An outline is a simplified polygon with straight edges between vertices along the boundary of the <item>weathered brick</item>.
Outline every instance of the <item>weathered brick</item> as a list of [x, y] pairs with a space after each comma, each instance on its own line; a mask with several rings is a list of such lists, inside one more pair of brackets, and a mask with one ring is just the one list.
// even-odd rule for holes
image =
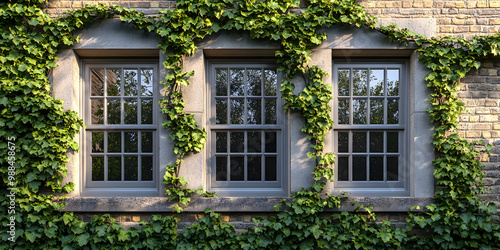
[[491, 133], [488, 131], [483, 131], [482, 134], [482, 138], [488, 139], [491, 138]]
[[485, 106], [488, 107], [494, 107], [498, 106], [498, 102], [494, 100], [485, 100]]
[[486, 1], [478, 1], [477, 3], [477, 7], [480, 8], [487, 8], [488, 6], [488, 2]]
[[500, 8], [500, 1], [490, 1], [490, 7], [493, 8]]
[[492, 124], [472, 124], [471, 129], [474, 130], [491, 130], [492, 128]]
[[455, 4], [456, 9], [457, 8], [465, 8], [465, 2], [461, 1], [457, 2]]
[[496, 130], [500, 130], [500, 124], [493, 124], [493, 129]]
[[479, 120], [481, 121], [479, 122], [493, 122], [498, 121], [498, 116], [496, 115], [481, 115]]
[[470, 131], [466, 132], [466, 137], [471, 138], [477, 138], [481, 136], [481, 132], [477, 131], [471, 132], [473, 131]]
[[140, 216], [132, 216], [132, 221], [135, 222], [140, 222], [141, 220]]
[[496, 76], [497, 74], [497, 70], [495, 69], [489, 69], [488, 72], [489, 75], [492, 76]]
[[478, 122], [479, 120], [479, 116], [470, 116], [469, 120], [471, 121], [469, 122]]
[[454, 18], [456, 19], [452, 19], [452, 23], [456, 25], [461, 25], [465, 24], [465, 20], [464, 19], [460, 19]]

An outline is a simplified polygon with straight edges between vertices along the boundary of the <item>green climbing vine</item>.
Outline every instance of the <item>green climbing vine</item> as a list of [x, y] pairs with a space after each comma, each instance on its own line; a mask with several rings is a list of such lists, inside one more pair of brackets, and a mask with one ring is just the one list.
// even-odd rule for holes
[[[500, 35], [478, 38], [471, 41], [460, 39], [430, 39], [392, 25], [378, 29], [395, 41], [416, 45], [420, 61], [431, 70], [425, 79], [432, 90], [430, 116], [435, 128], [433, 144], [436, 150], [435, 173], [437, 188], [434, 204], [428, 206], [426, 212], [409, 213], [406, 228], [393, 228], [389, 222], [376, 223], [376, 216], [370, 208], [354, 203], [354, 212], [328, 213], [329, 209], [338, 208], [345, 196], [333, 196], [323, 193], [327, 180], [333, 181], [334, 153], [324, 153], [326, 133], [332, 129], [331, 109], [332, 89], [322, 81], [328, 73], [315, 66], [309, 66], [311, 50], [327, 38], [319, 29], [336, 25], [351, 25], [375, 29], [375, 21], [355, 0], [310, 0], [305, 8], [299, 8], [299, 1], [289, 0], [262, 1], [208, 0], [179, 0], [175, 10], [164, 10], [153, 16], [117, 6], [90, 6], [69, 12], [63, 17], [52, 19], [39, 7], [45, 0], [13, 0], [0, 4], [0, 60], [3, 65], [0, 69], [0, 170], [2, 174], [0, 220], [12, 230], [2, 231], [0, 248], [68, 248], [134, 248], [229, 248], [234, 249], [273, 248], [416, 248], [432, 249], [494, 248], [499, 246], [500, 227], [492, 222], [491, 216], [497, 208], [477, 198], [485, 190], [480, 181], [483, 176], [477, 156], [483, 152], [473, 149], [482, 142], [469, 142], [454, 134], [463, 105], [458, 98], [458, 82], [470, 69], [479, 67], [481, 58], [500, 53]], [[48, 77], [51, 69], [56, 67], [57, 54], [63, 46], [70, 46], [79, 40], [72, 34], [99, 18], [108, 18], [119, 14], [122, 21], [132, 23], [136, 28], [155, 33], [160, 39], [159, 48], [167, 56], [163, 66], [169, 70], [164, 80], [167, 95], [159, 103], [167, 118], [162, 125], [171, 131], [177, 162], [168, 166], [164, 177], [168, 199], [180, 202], [173, 210], [179, 212], [190, 202], [190, 194], [203, 192], [186, 188], [187, 182], [179, 173], [183, 158], [188, 154], [200, 152], [206, 141], [206, 130], [200, 129], [192, 114], [185, 113], [182, 89], [194, 72], [183, 72], [183, 59], [196, 53], [196, 42], [221, 30], [235, 30], [249, 33], [252, 39], [265, 39], [278, 42], [281, 46], [276, 55], [283, 77], [280, 91], [285, 102], [284, 109], [300, 113], [306, 122], [301, 129], [312, 143], [308, 156], [316, 161], [316, 169], [312, 174], [315, 181], [311, 188], [294, 193], [291, 202], [284, 201], [276, 208], [276, 216], [253, 219], [257, 226], [241, 234], [235, 234], [234, 226], [222, 220], [220, 215], [207, 209], [198, 222], [177, 234], [177, 219], [172, 216], [152, 216], [149, 221], [141, 222], [141, 229], [124, 229], [109, 216], [95, 217], [92, 222], [84, 223], [73, 214], [59, 211], [63, 206], [51, 192], [72, 192], [74, 184], [63, 185], [62, 178], [66, 173], [67, 151], [79, 149], [73, 139], [83, 123], [75, 112], [63, 110], [62, 102], [52, 96]], [[306, 87], [298, 93], [291, 81], [297, 77], [303, 77]], [[415, 228], [429, 233], [420, 237], [410, 233]]]

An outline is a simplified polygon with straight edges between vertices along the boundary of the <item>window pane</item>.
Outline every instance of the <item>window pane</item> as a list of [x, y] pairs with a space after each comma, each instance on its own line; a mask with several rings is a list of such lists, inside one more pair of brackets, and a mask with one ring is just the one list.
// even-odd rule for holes
[[244, 157], [236, 157], [234, 156], [230, 158], [230, 180], [233, 181], [243, 181], [244, 179]]
[[92, 157], [92, 181], [104, 181], [104, 158], [102, 157]]
[[248, 147], [247, 152], [261, 152], [261, 132], [248, 132], [247, 135], [248, 139], [247, 140], [248, 142], [247, 149]]
[[375, 96], [383, 96], [384, 94], [384, 70], [382, 69], [378, 69], [376, 70], [371, 70], [370, 73], [370, 95]]
[[338, 132], [338, 139], [337, 137], [338, 152], [348, 152], [348, 132]]
[[104, 100], [102, 99], [92, 99], [91, 102], [91, 123], [94, 124], [103, 124], [104, 116]]
[[216, 85], [216, 96], [227, 96], [227, 69], [216, 69], [216, 77], [215, 81]]
[[387, 70], [387, 88], [388, 96], [399, 96], [399, 81], [400, 83], [399, 74], [399, 69], [390, 69], [392, 70]]
[[371, 99], [370, 102], [370, 124], [383, 124], [384, 122], [384, 105], [383, 107], [384, 100]]
[[94, 96], [103, 96], [104, 90], [104, 69], [94, 69], [92, 70], [91, 71], [91, 95]]
[[366, 175], [366, 157], [352, 157], [353, 159], [353, 181], [365, 181], [367, 180]]
[[248, 69], [247, 72], [248, 83], [247, 90], [247, 95], [252, 96], [260, 96], [261, 94], [261, 85], [262, 73], [261, 69]]
[[387, 181], [398, 181], [398, 157], [387, 157]]
[[127, 124], [137, 124], [137, 100], [124, 100], [124, 123]]
[[273, 153], [277, 152], [277, 133], [275, 132], [265, 132], [265, 152], [268, 153]]
[[152, 157], [146, 156], [142, 156], [141, 169], [141, 177], [142, 181], [152, 181], [153, 179], [153, 161]]
[[357, 69], [353, 70], [353, 77], [352, 75], [353, 81], [353, 96], [367, 96], [367, 78], [368, 70], [364, 69]]
[[261, 118], [261, 100], [259, 99], [248, 99], [247, 116], [247, 123], [250, 124], [260, 124], [262, 123]]
[[102, 132], [91, 132], [92, 136], [92, 152], [97, 153], [104, 152], [104, 133]]
[[398, 132], [387, 132], [387, 152], [391, 153], [395, 153], [399, 152], [399, 147], [398, 143], [399, 141], [398, 136]]
[[152, 124], [153, 122], [153, 100], [151, 99], [142, 99], [141, 102], [141, 123], [144, 124]]
[[153, 132], [141, 132], [142, 140], [142, 152], [153, 152]]
[[231, 124], [244, 124], [244, 100], [242, 99], [231, 99], [231, 108], [230, 112], [231, 116]]
[[137, 132], [125, 132], [124, 135], [125, 136], [124, 140], [125, 152], [138, 152], [138, 136]]
[[247, 171], [248, 181], [261, 181], [262, 179], [262, 161], [261, 156], [248, 156], [247, 158], [248, 162]]
[[225, 132], [216, 132], [216, 152], [219, 153], [223, 153], [227, 152], [227, 133]]
[[399, 122], [399, 100], [397, 99], [389, 99], [388, 102], [388, 112], [387, 123], [390, 124], [398, 124]]
[[121, 152], [121, 132], [108, 132], [108, 152]]
[[266, 99], [265, 102], [265, 124], [277, 124], [277, 108], [276, 99]]
[[138, 157], [125, 157], [125, 163], [124, 161], [125, 167], [125, 174], [124, 172], [125, 181], [138, 181]]
[[344, 70], [338, 70], [338, 96], [349, 96], [349, 90], [350, 74], [350, 70], [346, 69], [342, 69]]
[[120, 100], [118, 99], [108, 99], [107, 102], [107, 123], [110, 124], [120, 124], [121, 122], [121, 107]]
[[216, 159], [216, 181], [227, 181], [227, 157], [225, 156], [217, 156]]
[[276, 96], [278, 83], [277, 82], [278, 77], [277, 76], [277, 72], [274, 70], [270, 69], [266, 69], [264, 70], [265, 76], [264, 82], [265, 86], [265, 95], [268, 96]]
[[144, 96], [153, 96], [153, 69], [142, 69], [141, 72], [141, 95]]
[[244, 96], [244, 69], [230, 69], [230, 95], [233, 96]]
[[216, 124], [227, 124], [227, 100], [225, 99], [217, 99], [216, 102]]
[[366, 124], [367, 122], [367, 101], [364, 99], [354, 99], [353, 102], [353, 124]]
[[121, 157], [108, 157], [108, 181], [121, 181]]
[[337, 162], [338, 160], [338, 181], [348, 181], [349, 179], [349, 166], [348, 168], [349, 158], [347, 157], [338, 157]]
[[367, 137], [367, 133], [365, 132], [354, 132], [352, 133], [353, 135], [353, 152], [367, 152], [367, 146], [366, 148], [367, 142], [366, 144]]
[[121, 74], [122, 70], [120, 69], [108, 69], [107, 72], [107, 95], [110, 96], [120, 96], [121, 94], [121, 78], [122, 78]]
[[231, 132], [230, 135], [230, 152], [244, 152], [244, 132]]
[[370, 156], [370, 181], [383, 181], [383, 157], [381, 156]]
[[273, 156], [266, 156], [265, 159], [265, 181], [276, 181], [277, 179], [277, 158]]
[[349, 124], [349, 100], [339, 100], [338, 105], [338, 124]]
[[382, 132], [370, 132], [370, 152], [383, 152], [384, 147], [383, 141], [383, 137], [384, 133]]
[[137, 75], [137, 70], [125, 69], [124, 72], [124, 96], [137, 96], [137, 82], [138, 84]]

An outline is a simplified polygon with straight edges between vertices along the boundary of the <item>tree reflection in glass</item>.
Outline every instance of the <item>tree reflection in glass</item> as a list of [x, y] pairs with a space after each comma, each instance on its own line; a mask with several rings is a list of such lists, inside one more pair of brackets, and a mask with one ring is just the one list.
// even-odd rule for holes
[[244, 152], [244, 132], [231, 132], [230, 135], [230, 152]]
[[384, 124], [384, 108], [383, 103], [384, 105], [384, 100], [382, 99], [370, 99], [370, 124]]
[[125, 157], [124, 166], [124, 175], [125, 181], [138, 181], [138, 158], [136, 157]]
[[217, 99], [216, 102], [216, 124], [227, 124], [227, 100], [225, 99]]
[[103, 96], [104, 92], [104, 69], [92, 69], [91, 72], [91, 96]]
[[125, 69], [124, 72], [124, 96], [137, 96], [137, 82], [138, 84], [137, 75], [137, 70], [129, 69]]
[[261, 91], [262, 73], [261, 69], [247, 69], [247, 95], [252, 96], [259, 96], [261, 95]]
[[276, 99], [265, 99], [265, 124], [277, 124], [277, 104]]
[[338, 124], [349, 124], [349, 101], [351, 101], [347, 99], [345, 100], [339, 100], [338, 103]]
[[384, 70], [382, 69], [377, 69], [375, 70], [370, 70], [370, 84], [369, 82], [370, 88], [370, 95], [373, 96], [383, 96], [384, 94]]
[[245, 95], [244, 90], [244, 69], [230, 69], [230, 92], [231, 96], [243, 96]]
[[94, 124], [103, 124], [104, 122], [104, 100], [102, 99], [92, 99], [91, 102], [91, 113], [92, 111], [91, 118], [91, 123]]
[[247, 156], [247, 176], [248, 181], [261, 181], [262, 177], [262, 160], [261, 156]]
[[399, 100], [397, 99], [389, 99], [388, 102], [388, 108], [387, 123], [390, 124], [398, 124], [399, 122]]
[[124, 123], [127, 124], [137, 124], [137, 118], [138, 117], [137, 110], [137, 101], [136, 99], [128, 100], [125, 99], [124, 102]]
[[92, 181], [104, 181], [104, 157], [92, 157]]
[[244, 100], [242, 99], [230, 99], [230, 104], [231, 108], [230, 110], [231, 124], [244, 124], [244, 117], [246, 116], [243, 116], [245, 108], [244, 107]]
[[354, 99], [353, 102], [353, 124], [366, 124], [367, 122], [367, 100], [363, 99]]
[[121, 157], [108, 157], [108, 181], [121, 181]]
[[107, 123], [110, 124], [120, 124], [121, 122], [121, 104], [119, 99], [108, 99], [107, 102]]
[[349, 96], [349, 92], [350, 74], [350, 70], [348, 69], [341, 69], [339, 70], [338, 71], [338, 95], [341, 96]]
[[95, 153], [100, 153], [104, 152], [104, 133], [102, 132], [91, 132], [92, 134], [92, 152]]
[[399, 69], [390, 69], [388, 70], [387, 71], [387, 88], [388, 96], [399, 96], [399, 81], [400, 83], [399, 74]]
[[244, 179], [244, 157], [234, 156], [230, 158], [230, 180], [233, 181], [243, 181]]
[[153, 96], [153, 69], [141, 69], [141, 96]]
[[216, 69], [216, 77], [215, 81], [216, 85], [216, 96], [227, 96], [227, 69]]
[[142, 148], [142, 152], [151, 153], [153, 152], [153, 132], [141, 132]]
[[353, 76], [353, 95], [356, 96], [367, 96], [367, 90], [368, 86], [367, 82], [368, 70], [366, 69], [355, 69], [354, 68], [352, 78]]
[[121, 94], [122, 69], [107, 69], [107, 95], [110, 96], [120, 96]]
[[124, 142], [125, 152], [138, 152], [138, 137], [137, 132], [124, 132]]
[[265, 96], [276, 96], [278, 83], [277, 82], [278, 80], [277, 73], [275, 70], [269, 69], [265, 69], [264, 72]]
[[142, 99], [141, 102], [141, 124], [152, 124], [153, 122], [153, 100], [151, 99]]
[[247, 123], [250, 124], [261, 124], [261, 99], [248, 99], [247, 101], [248, 105], [247, 110]]

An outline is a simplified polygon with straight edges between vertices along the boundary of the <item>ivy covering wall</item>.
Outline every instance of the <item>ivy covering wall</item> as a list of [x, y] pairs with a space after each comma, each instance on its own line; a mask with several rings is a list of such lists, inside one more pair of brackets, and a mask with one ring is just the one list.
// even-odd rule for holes
[[[415, 43], [421, 61], [429, 70], [426, 80], [432, 92], [430, 116], [435, 128], [433, 139], [436, 155], [434, 175], [438, 186], [433, 204], [428, 206], [426, 212], [409, 213], [406, 228], [392, 228], [389, 222], [375, 223], [376, 216], [370, 208], [355, 204], [355, 212], [333, 213], [327, 216], [322, 212], [326, 209], [340, 206], [341, 198], [322, 193], [327, 180], [333, 181], [333, 152], [323, 152], [326, 133], [332, 129], [331, 108], [327, 105], [332, 98], [331, 87], [323, 82], [326, 72], [317, 67], [309, 67], [311, 49], [327, 38], [318, 29], [335, 25], [365, 26], [375, 30], [375, 19], [353, 0], [312, 0], [297, 14], [290, 10], [298, 8], [300, 2], [291, 0], [262, 1], [206, 0], [179, 0], [175, 10], [159, 11], [158, 16], [147, 16], [137, 11], [116, 6], [90, 6], [69, 12], [66, 16], [54, 19], [43, 13], [40, 6], [45, 0], [18, 0], [0, 4], [0, 60], [3, 64], [0, 68], [0, 171], [2, 175], [0, 217], [3, 225], [0, 248], [64, 248], [68, 249], [83, 248], [237, 248], [401, 248], [448, 249], [479, 248], [490, 249], [499, 247], [500, 226], [492, 222], [491, 215], [497, 212], [495, 206], [480, 200], [477, 195], [483, 193], [481, 164], [476, 158], [481, 152], [473, 149], [482, 142], [468, 142], [454, 134], [463, 105], [457, 98], [458, 82], [470, 69], [480, 67], [479, 58], [500, 54], [500, 35], [476, 38], [471, 41], [450, 38], [430, 39], [395, 26], [381, 27], [380, 31], [396, 42]], [[62, 185], [62, 178], [66, 173], [67, 151], [79, 149], [73, 139], [83, 124], [74, 111], [64, 111], [61, 101], [52, 96], [48, 74], [56, 66], [57, 54], [63, 46], [71, 46], [78, 40], [72, 34], [97, 18], [108, 18], [118, 14], [123, 21], [133, 23], [136, 28], [156, 33], [160, 39], [159, 47], [162, 52], [168, 52], [164, 65], [169, 71], [163, 82], [168, 92], [159, 104], [168, 118], [161, 124], [170, 130], [178, 160], [168, 167], [164, 179], [170, 199], [180, 202], [175, 211], [180, 212], [190, 201], [190, 194], [203, 192], [185, 188], [186, 180], [177, 174], [185, 154], [202, 151], [206, 140], [206, 132], [197, 124], [192, 115], [183, 111], [184, 104], [180, 87], [190, 84], [187, 79], [195, 73], [182, 71], [183, 57], [194, 55], [196, 42], [211, 34], [224, 30], [236, 30], [249, 33], [252, 39], [264, 39], [279, 42], [282, 48], [275, 53], [283, 76], [280, 90], [285, 101], [285, 108], [301, 114], [307, 122], [301, 130], [309, 136], [311, 149], [307, 155], [317, 161], [312, 177], [315, 181], [311, 187], [293, 194], [291, 202], [278, 204], [276, 217], [253, 220], [261, 225], [237, 236], [229, 223], [222, 222], [220, 215], [209, 210], [199, 222], [177, 234], [177, 219], [172, 216], [154, 216], [148, 221], [141, 223], [142, 229], [124, 229], [109, 216], [95, 217], [91, 223], [83, 223], [73, 214], [59, 211], [63, 206], [52, 193], [73, 191], [73, 184]], [[306, 81], [306, 88], [295, 96], [292, 78], [302, 75]], [[421, 230], [419, 235], [411, 233], [415, 228]]]

